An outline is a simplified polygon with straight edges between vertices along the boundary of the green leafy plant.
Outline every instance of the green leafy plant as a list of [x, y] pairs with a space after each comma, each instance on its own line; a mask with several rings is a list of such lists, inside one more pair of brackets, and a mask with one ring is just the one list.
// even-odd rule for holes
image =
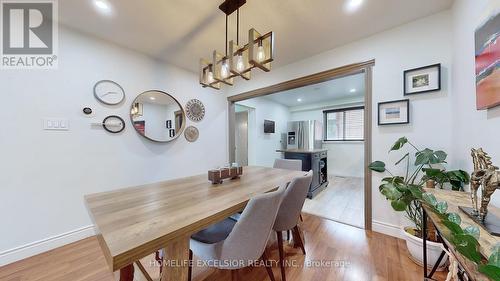
[[448, 205], [445, 201], [438, 202], [434, 195], [424, 191], [423, 186], [426, 181], [433, 180], [441, 187], [446, 183], [450, 183], [454, 190], [462, 190], [464, 185], [468, 183], [470, 178], [468, 173], [462, 170], [452, 171], [437, 168], [433, 165], [446, 163], [447, 154], [443, 151], [435, 151], [428, 148], [421, 150], [407, 140], [404, 136], [395, 142], [389, 152], [400, 150], [407, 144], [415, 150], [414, 170], [410, 170], [410, 152], [406, 154], [394, 164], [398, 165], [406, 161], [405, 176], [398, 176], [391, 173], [386, 167], [385, 163], [381, 161], [376, 161], [370, 164], [369, 169], [381, 173], [387, 172], [391, 176], [383, 178], [378, 190], [390, 201], [392, 208], [396, 211], [404, 211], [409, 219], [415, 223], [416, 237], [422, 237], [422, 205], [436, 214], [449, 231], [441, 234], [453, 245], [455, 250], [478, 265], [478, 270], [494, 280], [500, 280], [500, 245], [493, 248], [493, 254], [489, 257], [488, 262], [484, 263], [478, 250], [479, 229], [474, 226], [469, 226], [464, 229], [460, 228], [461, 218], [457, 213], [447, 213]]
[[374, 171], [379, 172], [386, 172], [392, 176], [383, 178], [379, 190], [387, 199], [391, 201], [391, 205], [395, 211], [405, 211], [407, 217], [415, 224], [415, 236], [421, 237], [422, 224], [421, 226], [422, 213], [419, 198], [421, 194], [423, 184], [430, 180], [434, 180], [441, 188], [446, 183], [450, 183], [453, 189], [462, 190], [464, 185], [469, 183], [470, 178], [468, 173], [462, 170], [448, 171], [438, 167], [446, 163], [447, 153], [440, 150], [435, 151], [428, 148], [422, 150], [418, 148], [405, 137], [401, 137], [390, 148], [389, 153], [400, 150], [406, 146], [408, 146], [415, 151], [413, 165], [411, 165], [411, 156], [410, 152], [406, 152], [394, 165], [398, 165], [405, 164], [405, 175], [401, 176], [395, 175], [388, 170], [385, 163], [381, 161], [376, 161], [370, 164], [369, 168]]

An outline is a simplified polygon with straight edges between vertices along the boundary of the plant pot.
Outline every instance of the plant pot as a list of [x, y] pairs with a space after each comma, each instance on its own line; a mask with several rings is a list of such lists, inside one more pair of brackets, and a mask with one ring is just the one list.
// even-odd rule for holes
[[[407, 231], [408, 230], [414, 231], [412, 227], [404, 227], [402, 230], [404, 234], [405, 239], [407, 248], [411, 259], [416, 263], [421, 266], [423, 266], [423, 240], [420, 238], [415, 236]], [[434, 242], [427, 240], [427, 260], [428, 268], [430, 269], [434, 266], [438, 259], [442, 251], [441, 243]], [[440, 263], [437, 271], [441, 271], [445, 269], [448, 260], [448, 256], [446, 254]]]

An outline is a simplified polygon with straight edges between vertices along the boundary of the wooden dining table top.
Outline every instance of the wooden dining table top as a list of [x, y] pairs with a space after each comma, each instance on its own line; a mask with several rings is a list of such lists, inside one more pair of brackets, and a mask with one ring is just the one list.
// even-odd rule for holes
[[85, 202], [96, 229], [98, 239], [107, 261], [113, 272], [118, 270], [162, 248], [172, 240], [182, 236], [190, 235], [224, 219], [243, 209], [253, 196], [275, 190], [278, 186], [286, 184], [296, 177], [304, 175], [304, 172], [253, 166], [243, 167], [243, 175], [237, 179], [224, 181], [221, 185], [214, 185], [208, 181], [207, 174], [193, 176], [144, 185], [120, 189], [112, 191], [86, 195]]

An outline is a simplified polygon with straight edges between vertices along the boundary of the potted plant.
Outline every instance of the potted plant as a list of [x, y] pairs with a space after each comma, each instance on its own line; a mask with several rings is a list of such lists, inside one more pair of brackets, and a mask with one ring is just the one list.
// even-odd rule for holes
[[[421, 265], [423, 264], [422, 233], [422, 213], [421, 202], [424, 184], [430, 182], [442, 188], [448, 185], [454, 190], [463, 190], [463, 186], [469, 183], [469, 174], [463, 170], [450, 171], [446, 171], [443, 166], [446, 163], [447, 153], [441, 150], [435, 151], [427, 148], [422, 150], [418, 148], [404, 136], [396, 141], [388, 153], [401, 150], [403, 147], [408, 146], [415, 151], [413, 165], [411, 165], [410, 152], [406, 152], [400, 160], [395, 163], [395, 165], [405, 164], [405, 173], [403, 176], [395, 175], [388, 170], [384, 162], [380, 161], [375, 161], [370, 165], [370, 169], [376, 172], [387, 173], [391, 176], [383, 178], [379, 190], [391, 203], [392, 208], [396, 211], [404, 211], [407, 217], [414, 225], [403, 227], [402, 231], [404, 235], [409, 253], [412, 260]], [[435, 235], [432, 231], [428, 231], [428, 237], [429, 241], [427, 245], [428, 249], [428, 263], [430, 267], [435, 264], [442, 250], [441, 243], [437, 243]], [[436, 204], [436, 208], [446, 211], [447, 206], [445, 202], [440, 202]], [[447, 260], [443, 259], [440, 266], [444, 265]]]

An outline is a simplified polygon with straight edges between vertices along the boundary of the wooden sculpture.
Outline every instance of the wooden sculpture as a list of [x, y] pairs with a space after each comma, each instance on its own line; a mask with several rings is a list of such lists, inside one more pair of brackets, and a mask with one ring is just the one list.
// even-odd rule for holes
[[[500, 172], [498, 167], [493, 165], [490, 156], [480, 148], [478, 149], [472, 149], [471, 154], [474, 166], [474, 170], [471, 176], [471, 196], [474, 215], [479, 217], [482, 221], [484, 221], [488, 212], [488, 205], [492, 195], [496, 190], [500, 188]], [[477, 191], [481, 186], [481, 205], [478, 211], [478, 202]]]

